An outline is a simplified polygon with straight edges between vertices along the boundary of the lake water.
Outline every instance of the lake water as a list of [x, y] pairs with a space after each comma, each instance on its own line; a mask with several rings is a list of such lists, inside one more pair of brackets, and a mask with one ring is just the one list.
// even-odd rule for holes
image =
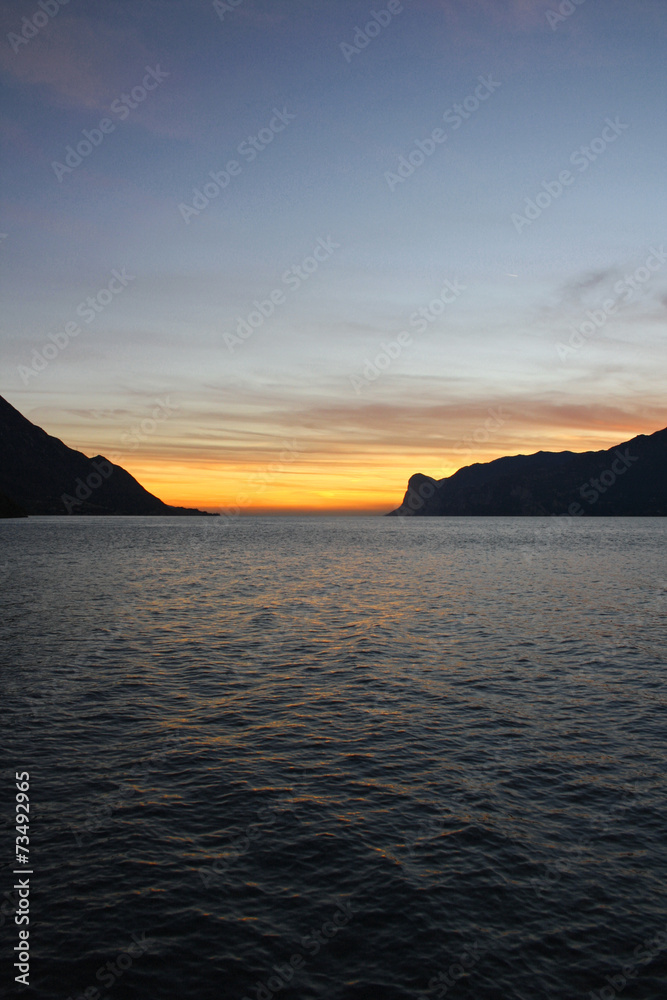
[[[165, 519], [71, 517], [0, 522], [4, 798], [13, 808], [14, 772], [30, 772], [30, 981], [41, 1000], [79, 998], [170, 1000], [343, 1000], [601, 998], [659, 1000], [667, 991], [665, 622], [667, 606], [666, 519], [305, 518]], [[13, 887], [14, 831], [4, 827], [3, 892]], [[8, 953], [18, 939], [11, 893], [1, 906]]]

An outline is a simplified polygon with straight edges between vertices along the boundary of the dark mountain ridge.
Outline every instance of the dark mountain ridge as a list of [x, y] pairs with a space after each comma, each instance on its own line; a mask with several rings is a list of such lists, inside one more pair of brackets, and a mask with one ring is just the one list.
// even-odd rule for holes
[[465, 467], [439, 481], [419, 472], [411, 477], [402, 504], [387, 516], [535, 516], [557, 514], [604, 516], [667, 516], [667, 428], [650, 435], [641, 435], [610, 449], [594, 452], [539, 452], [533, 455], [506, 457]]
[[145, 489], [123, 468], [112, 463], [100, 455], [90, 458], [66, 445], [30, 421], [0, 396], [0, 494], [4, 494], [4, 500], [0, 507], [0, 516], [24, 516], [28, 514], [145, 515], [180, 516], [207, 516], [207, 512], [189, 508], [169, 506]]

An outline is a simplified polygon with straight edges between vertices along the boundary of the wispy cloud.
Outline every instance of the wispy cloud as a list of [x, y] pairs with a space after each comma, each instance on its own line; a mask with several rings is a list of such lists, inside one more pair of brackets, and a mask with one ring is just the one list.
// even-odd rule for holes
[[156, 57], [142, 42], [131, 24], [115, 27], [91, 16], [77, 16], [65, 11], [45, 31], [16, 53], [7, 45], [0, 46], [0, 70], [22, 83], [40, 87], [47, 100], [58, 106], [102, 110], [128, 86], [127, 72], [133, 65], [140, 69]]
[[[178, 392], [179, 411], [160, 437], [148, 441], [140, 457], [165, 461], [226, 463], [252, 467], [259, 461], [267, 461], [283, 437], [298, 437], [304, 451], [313, 462], [357, 465], [359, 461], [390, 461], [419, 463], [425, 455], [433, 462], [460, 464], [460, 442], [471, 437], [472, 460], [542, 450], [603, 448], [639, 433], [652, 433], [665, 423], [664, 409], [656, 399], [641, 406], [583, 403], [556, 393], [544, 398], [531, 394], [441, 402], [426, 394], [414, 402], [349, 403], [334, 399], [319, 401], [314, 397], [297, 402], [287, 389], [267, 387], [265, 391], [239, 392], [228, 387], [222, 400], [214, 405], [213, 394]], [[99, 417], [86, 423], [87, 412], [49, 405], [49, 412], [60, 437], [76, 436], [91, 452], [105, 449], [117, 433], [119, 414], [127, 413], [128, 393], [124, 392], [100, 401]], [[492, 411], [503, 411], [502, 428], [491, 436], [478, 432]], [[140, 411], [160, 389], [153, 388], [134, 391], [132, 410]]]

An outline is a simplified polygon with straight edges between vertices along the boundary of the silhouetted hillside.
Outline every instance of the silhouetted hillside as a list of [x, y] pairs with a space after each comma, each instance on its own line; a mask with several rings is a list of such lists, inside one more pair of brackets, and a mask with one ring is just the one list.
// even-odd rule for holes
[[26, 511], [3, 493], [0, 493], [0, 518], [21, 517], [26, 517], [28, 516]]
[[[201, 510], [169, 506], [143, 488], [128, 472], [99, 455], [92, 459], [73, 449], [32, 423], [0, 396], [0, 490], [19, 513], [6, 513], [1, 516], [21, 516], [20, 508], [29, 514], [164, 515], [206, 515]], [[10, 511], [12, 506], [3, 505], [0, 509]]]
[[607, 516], [667, 516], [667, 428], [650, 435], [642, 435], [608, 450], [576, 454], [572, 452], [552, 453], [542, 452], [529, 456], [504, 457], [491, 462], [465, 467], [449, 477], [437, 481], [420, 473], [411, 477], [401, 506], [390, 512], [390, 516], [467, 516], [471, 515], [502, 516], [561, 514]]

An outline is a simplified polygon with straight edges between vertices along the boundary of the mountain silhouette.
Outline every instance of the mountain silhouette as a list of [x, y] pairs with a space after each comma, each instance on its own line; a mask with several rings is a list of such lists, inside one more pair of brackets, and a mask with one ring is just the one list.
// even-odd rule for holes
[[141, 486], [127, 471], [99, 455], [90, 459], [29, 421], [0, 395], [0, 517], [22, 516], [26, 514], [49, 514], [207, 516], [207, 512], [189, 508], [169, 506]]
[[667, 428], [648, 435], [641, 435], [607, 450], [581, 453], [565, 452], [556, 453], [542, 452], [527, 456], [504, 457], [488, 463], [478, 463], [461, 469], [451, 476], [440, 480], [418, 473], [411, 477], [401, 505], [386, 516], [533, 516], [559, 514], [598, 516], [667, 516]]
[[26, 511], [3, 493], [0, 493], [0, 518], [15, 517], [26, 517], [28, 516]]

